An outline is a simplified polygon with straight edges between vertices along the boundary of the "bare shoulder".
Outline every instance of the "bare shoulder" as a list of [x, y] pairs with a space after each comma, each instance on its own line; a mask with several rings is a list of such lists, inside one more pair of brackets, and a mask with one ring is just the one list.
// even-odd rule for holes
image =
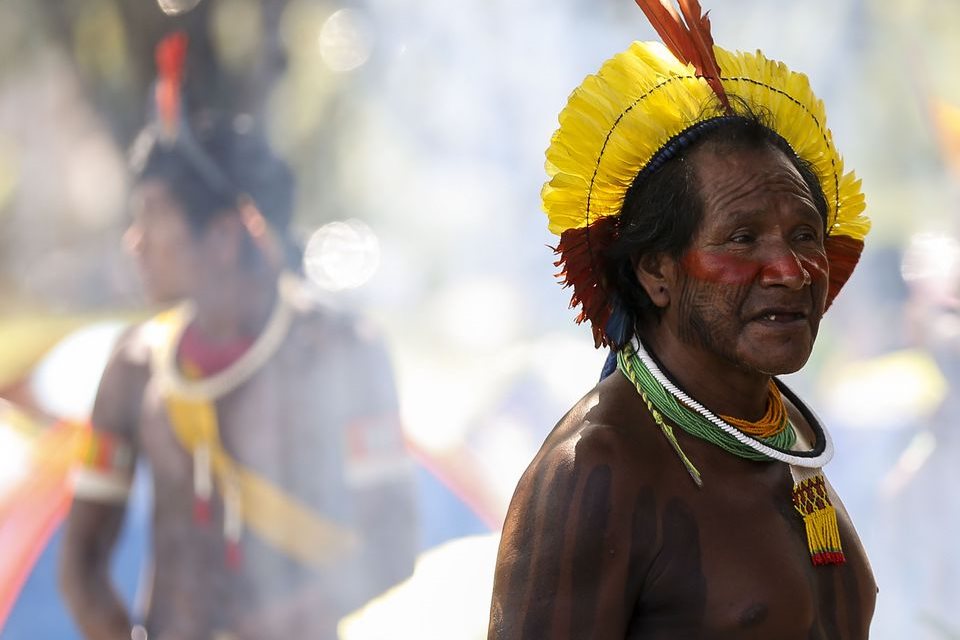
[[611, 376], [582, 398], [556, 426], [520, 479], [509, 508], [504, 528], [504, 550], [513, 547], [521, 554], [530, 542], [523, 534], [534, 521], [544, 524], [547, 532], [560, 532], [567, 522], [583, 522], [584, 511], [601, 516], [607, 523], [607, 529], [598, 526], [592, 531], [599, 536], [629, 537], [637, 501], [641, 496], [656, 491], [665, 457], [663, 445], [647, 415], [640, 412], [634, 398], [636, 394], [620, 376]]
[[122, 333], [115, 344], [107, 365], [118, 367], [126, 370], [143, 369], [149, 368], [154, 340], [153, 333], [153, 320], [148, 321], [130, 326]]
[[633, 482], [637, 481], [652, 482], [662, 460], [663, 442], [650, 416], [634, 388], [620, 374], [614, 374], [604, 380], [582, 398], [559, 422], [545, 441], [540, 451], [526, 473], [536, 475], [550, 472], [556, 466], [564, 471], [603, 466], [625, 481]]
[[[298, 290], [288, 297], [294, 313], [289, 335], [279, 355], [284, 369], [306, 384], [299, 385], [316, 400], [323, 401], [332, 394], [337, 395], [351, 414], [377, 415], [382, 413], [395, 414], [397, 399], [392, 364], [383, 335], [373, 322], [360, 315], [340, 309], [319, 299], [305, 290]], [[315, 394], [317, 384], [328, 390], [329, 394]]]
[[136, 426], [144, 391], [150, 376], [151, 349], [150, 322], [132, 326], [122, 334], [115, 345], [102, 375], [93, 410], [92, 421], [96, 428], [117, 433], [132, 431]]
[[[621, 376], [611, 376], [582, 398], [556, 426], [520, 480], [506, 517], [496, 568], [490, 632], [491, 638], [566, 637], [624, 637], [633, 603], [638, 598], [643, 578], [657, 551], [654, 491], [663, 457], [654, 439], [647, 437], [652, 430], [632, 400], [636, 394]], [[551, 627], [561, 635], [543, 632]]]
[[294, 312], [294, 318], [291, 334], [291, 343], [294, 348], [314, 352], [321, 350], [354, 351], [381, 347], [383, 341], [382, 335], [372, 322], [357, 314], [336, 307], [324, 301], [302, 287], [289, 294], [290, 302]]

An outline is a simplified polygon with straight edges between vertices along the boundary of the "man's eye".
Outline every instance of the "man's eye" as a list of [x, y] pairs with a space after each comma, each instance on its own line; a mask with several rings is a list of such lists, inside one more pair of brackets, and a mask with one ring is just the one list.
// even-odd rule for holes
[[750, 243], [753, 239], [753, 235], [746, 233], [737, 233], [730, 237], [730, 241], [735, 243], [742, 244]]

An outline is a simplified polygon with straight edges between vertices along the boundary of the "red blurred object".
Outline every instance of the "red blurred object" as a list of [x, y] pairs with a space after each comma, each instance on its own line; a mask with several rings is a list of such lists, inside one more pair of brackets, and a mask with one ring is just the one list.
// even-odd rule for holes
[[[0, 629], [2, 629], [19, 594], [37, 559], [68, 512], [72, 496], [69, 474], [88, 440], [90, 430], [86, 425], [64, 422], [46, 424], [8, 403], [0, 402], [0, 435], [6, 443], [4, 453], [18, 459], [4, 459], [4, 468], [20, 467], [22, 472], [0, 484], [0, 559]], [[24, 446], [10, 446], [17, 442]]]
[[211, 520], [211, 508], [209, 499], [205, 499], [200, 497], [195, 497], [194, 500], [193, 512], [194, 522], [201, 526], [206, 526], [210, 524]]
[[242, 550], [239, 541], [228, 541], [226, 547], [225, 558], [227, 567], [234, 571], [238, 571], [242, 564]]
[[164, 133], [170, 137], [175, 137], [180, 116], [181, 89], [184, 73], [188, 41], [187, 35], [183, 32], [178, 31], [163, 38], [157, 46], [155, 54], [158, 73], [156, 92], [157, 110]]

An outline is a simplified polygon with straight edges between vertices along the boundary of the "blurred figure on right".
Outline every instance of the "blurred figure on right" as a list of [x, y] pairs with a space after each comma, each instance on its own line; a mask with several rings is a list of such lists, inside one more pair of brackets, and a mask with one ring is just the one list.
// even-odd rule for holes
[[891, 583], [891, 594], [883, 593], [884, 599], [898, 606], [882, 613], [898, 631], [884, 638], [903, 637], [904, 632], [919, 640], [952, 640], [960, 638], [960, 557], [956, 544], [960, 533], [960, 358], [960, 242], [954, 236], [941, 233], [919, 233], [912, 238], [904, 255], [902, 273], [910, 293], [906, 311], [908, 340], [931, 357], [946, 383], [942, 401], [935, 411], [921, 423], [880, 486], [878, 548]]

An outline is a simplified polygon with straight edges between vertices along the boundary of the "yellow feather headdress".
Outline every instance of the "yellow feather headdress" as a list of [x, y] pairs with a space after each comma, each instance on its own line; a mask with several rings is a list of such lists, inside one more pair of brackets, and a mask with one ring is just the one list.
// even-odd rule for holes
[[604, 329], [612, 309], [597, 261], [599, 253], [618, 233], [613, 223], [620, 214], [626, 194], [635, 179], [672, 141], [702, 123], [737, 114], [738, 104], [767, 116], [768, 123], [817, 174], [828, 206], [826, 249], [830, 267], [829, 305], [852, 272], [860, 256], [869, 226], [859, 180], [845, 168], [825, 122], [824, 104], [812, 93], [807, 77], [757, 53], [732, 52], [713, 45], [707, 16], [701, 16], [697, 0], [680, 0], [688, 27], [683, 24], [668, 0], [636, 0], [668, 46], [655, 42], [635, 42], [625, 51], [612, 58], [574, 90], [559, 117], [559, 125], [546, 152], [546, 168], [549, 178], [541, 193], [550, 231], [561, 236], [556, 251], [563, 284], [574, 287], [571, 306], [583, 305], [577, 323], [590, 319], [597, 347], [611, 342]]

